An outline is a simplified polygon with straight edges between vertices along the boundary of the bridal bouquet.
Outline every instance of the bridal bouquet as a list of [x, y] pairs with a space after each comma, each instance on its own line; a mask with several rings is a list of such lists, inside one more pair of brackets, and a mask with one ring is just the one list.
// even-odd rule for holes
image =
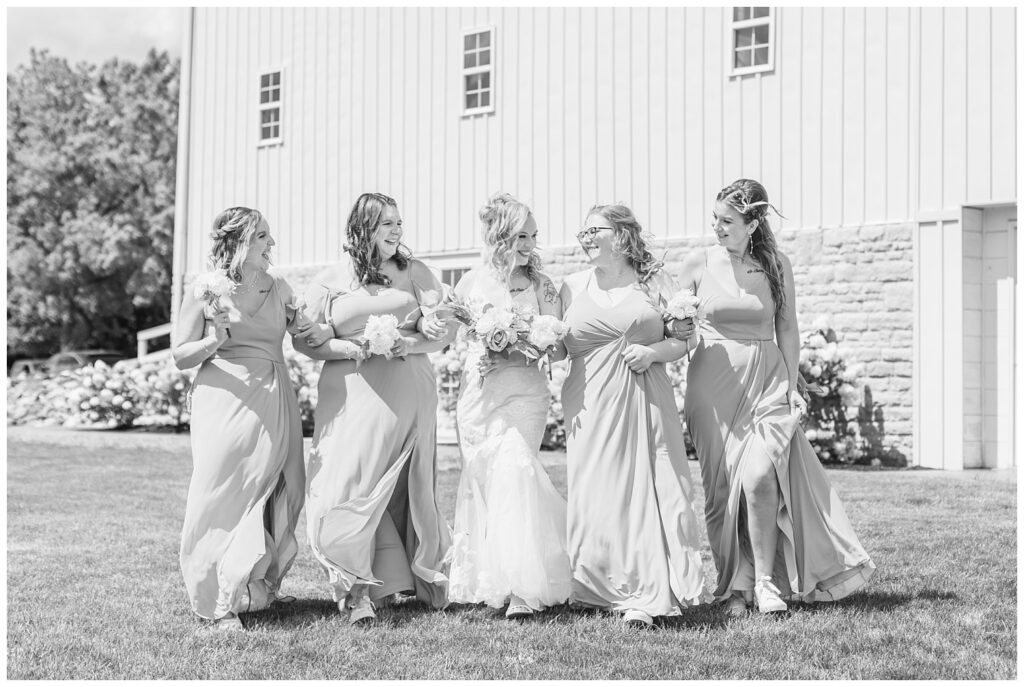
[[[205, 301], [210, 308], [216, 311], [224, 309], [223, 298], [234, 293], [236, 286], [235, 282], [229, 278], [224, 270], [214, 270], [198, 276], [194, 282], [194, 295], [199, 300]], [[230, 329], [228, 328], [227, 333], [230, 339]]]
[[498, 307], [487, 303], [479, 313], [458, 300], [453, 294], [449, 293], [439, 309], [467, 326], [466, 334], [484, 345], [484, 357], [499, 355], [506, 358], [513, 352], [520, 352], [532, 363], [551, 352], [554, 347], [567, 333], [568, 327], [557, 317], [539, 314], [535, 310], [514, 305], [510, 308]]

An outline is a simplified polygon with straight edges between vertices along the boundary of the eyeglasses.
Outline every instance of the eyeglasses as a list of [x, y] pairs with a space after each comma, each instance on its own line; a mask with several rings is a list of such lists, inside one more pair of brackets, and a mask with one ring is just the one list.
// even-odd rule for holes
[[583, 241], [585, 239], [591, 239], [595, 237], [599, 231], [606, 230], [613, 230], [609, 227], [589, 227], [577, 232], [576, 236], [579, 241]]

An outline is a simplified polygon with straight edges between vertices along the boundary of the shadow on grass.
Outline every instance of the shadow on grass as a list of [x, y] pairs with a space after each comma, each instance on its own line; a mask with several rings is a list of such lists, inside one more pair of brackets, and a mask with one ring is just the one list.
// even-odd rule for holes
[[811, 604], [794, 604], [802, 612], [826, 612], [830, 609], [851, 609], [867, 611], [888, 612], [917, 599], [928, 601], [955, 601], [960, 598], [954, 593], [932, 589], [922, 589], [909, 593], [900, 593], [869, 591], [858, 593], [835, 602], [830, 602]]

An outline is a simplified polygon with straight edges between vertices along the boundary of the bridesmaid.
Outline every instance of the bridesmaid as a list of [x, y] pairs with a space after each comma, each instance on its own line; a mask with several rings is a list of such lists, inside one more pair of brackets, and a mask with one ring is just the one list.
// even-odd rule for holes
[[842, 598], [864, 585], [876, 568], [864, 550], [798, 421], [806, 405], [797, 391], [799, 341], [793, 273], [789, 259], [778, 250], [766, 216], [770, 206], [765, 188], [756, 181], [741, 178], [721, 190], [717, 196], [712, 221], [719, 245], [692, 251], [683, 262], [682, 286], [692, 288], [702, 301], [701, 337], [688, 370], [685, 417], [700, 463], [705, 494], [705, 513], [710, 544], [718, 572], [716, 596], [728, 600], [729, 615], [743, 615], [753, 599], [761, 613], [785, 612], [785, 600], [830, 601]]
[[287, 328], [316, 342], [322, 339], [315, 329], [297, 330], [285, 305], [292, 301], [292, 290], [282, 278], [268, 274], [270, 252], [275, 243], [266, 220], [255, 210], [238, 206], [221, 212], [213, 223], [211, 260], [215, 269], [224, 269], [235, 284], [234, 292], [214, 308], [186, 289], [175, 334], [173, 357], [180, 370], [200, 365], [193, 385], [191, 415], [192, 476], [188, 494], [180, 551], [180, 564], [192, 606], [199, 616], [217, 621], [218, 628], [242, 628], [238, 613], [264, 609], [277, 597], [278, 589], [297, 552], [295, 531], [304, 496], [303, 446], [298, 406], [283, 357], [282, 340]]
[[[571, 573], [566, 550], [566, 502], [556, 490], [537, 456], [546, 424], [550, 395], [545, 374], [519, 352], [478, 363], [486, 350], [480, 342], [470, 344], [456, 414], [463, 464], [457, 498], [450, 596], [453, 602], [482, 603], [500, 609], [508, 600], [507, 618], [522, 618], [567, 600], [570, 590]], [[529, 207], [504, 193], [493, 196], [479, 212], [483, 225], [485, 263], [469, 271], [455, 287], [456, 295], [478, 313], [491, 306], [510, 310], [513, 306], [562, 319], [559, 296], [550, 278], [542, 273], [536, 249], [537, 225]]]
[[[436, 384], [433, 368], [425, 353], [440, 350], [448, 341], [431, 342], [415, 330], [423, 305], [437, 305], [442, 287], [431, 271], [402, 245], [402, 220], [395, 200], [378, 193], [365, 193], [358, 198], [348, 218], [346, 254], [338, 265], [314, 277], [305, 298], [311, 320], [330, 325], [336, 337], [312, 350], [300, 338], [295, 340], [297, 349], [325, 362], [320, 377], [313, 441], [307, 464], [307, 531], [314, 555], [327, 574], [335, 602], [352, 623], [375, 619], [375, 603], [407, 592], [438, 609], [447, 605], [447, 579], [444, 560], [451, 544], [451, 534], [436, 501]], [[365, 356], [360, 346], [368, 316], [387, 314], [396, 316], [402, 333], [389, 358], [379, 355]]]
[[649, 251], [639, 223], [628, 208], [619, 204], [593, 207], [578, 238], [593, 267], [567, 277], [560, 291], [569, 332], [564, 340], [571, 366], [561, 394], [567, 431], [568, 505], [568, 545], [573, 574], [572, 602], [622, 612], [627, 624], [649, 627], [656, 616], [673, 615], [704, 600], [705, 594], [698, 526], [682, 431], [665, 363], [683, 356], [686, 343], [666, 337], [658, 297], [669, 299], [677, 289]]

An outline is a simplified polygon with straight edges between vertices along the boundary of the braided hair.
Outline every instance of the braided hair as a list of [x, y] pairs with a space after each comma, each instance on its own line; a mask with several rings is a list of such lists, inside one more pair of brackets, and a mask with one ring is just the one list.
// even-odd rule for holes
[[750, 236], [750, 254], [759, 263], [767, 278], [775, 305], [775, 314], [779, 313], [785, 304], [784, 274], [774, 235], [769, 225], [767, 215], [769, 208], [782, 218], [782, 216], [768, 200], [767, 192], [759, 182], [749, 179], [739, 179], [726, 186], [718, 193], [716, 200], [726, 203], [737, 211], [747, 224], [758, 219], [758, 224]]
[[[364, 193], [357, 198], [348, 218], [344, 250], [352, 256], [356, 275], [361, 284], [374, 284], [390, 286], [391, 280], [381, 270], [383, 258], [377, 245], [376, 239], [385, 207], [397, 208], [397, 202], [390, 197], [380, 193]], [[411, 251], [401, 243], [392, 258], [400, 270], [406, 269], [412, 258]]]
[[247, 256], [250, 244], [258, 226], [265, 217], [257, 210], [245, 207], [231, 207], [218, 214], [213, 223], [210, 237], [213, 243], [210, 256], [210, 261], [214, 269], [224, 269], [229, 277], [236, 282], [241, 282], [241, 266]]
[[[478, 213], [483, 226], [484, 251], [487, 262], [507, 285], [516, 266], [513, 254], [516, 235], [532, 215], [530, 208], [507, 193], [497, 193], [489, 199]], [[526, 265], [522, 268], [525, 275], [535, 284], [539, 284], [541, 263], [537, 252], [532, 252]]]
[[649, 249], [650, 236], [645, 232], [630, 208], [622, 204], [611, 204], [609, 205], [595, 205], [589, 210], [588, 215], [599, 215], [609, 221], [614, 227], [613, 246], [617, 252], [625, 255], [637, 275], [639, 283], [643, 285], [664, 266], [664, 262], [656, 259]]

